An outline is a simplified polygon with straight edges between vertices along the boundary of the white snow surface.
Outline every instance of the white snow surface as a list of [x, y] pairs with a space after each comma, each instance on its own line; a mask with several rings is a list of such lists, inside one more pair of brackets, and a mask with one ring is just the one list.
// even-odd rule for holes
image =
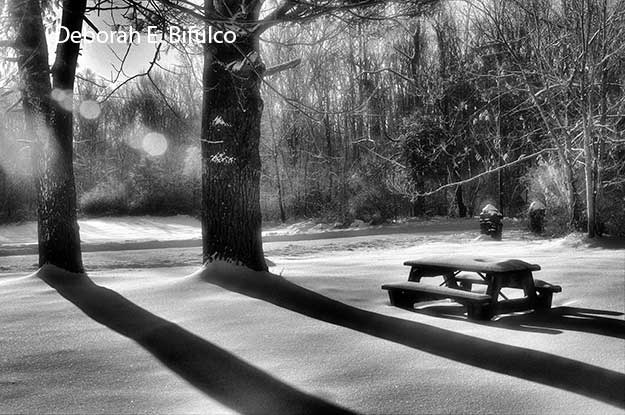
[[[146, 216], [106, 217], [79, 219], [79, 224], [82, 243], [100, 243], [113, 242], [117, 243], [130, 242], [159, 241], [174, 241], [196, 239], [201, 239], [201, 225], [198, 219], [185, 215], [164, 217]], [[0, 246], [9, 246], [32, 244], [37, 243], [37, 222], [29, 222], [0, 226]], [[318, 232], [345, 231], [344, 229], [336, 229], [336, 225], [332, 224], [319, 223], [313, 220], [306, 220], [284, 225], [267, 226], [263, 232], [263, 236], [309, 234]], [[350, 229], [363, 229], [369, 226], [360, 221]]]
[[[199, 221], [192, 217], [184, 215], [165, 217], [139, 216], [90, 218], [78, 220], [82, 243], [129, 242], [201, 239], [201, 229]], [[0, 226], [0, 247], [4, 245], [23, 245], [37, 243], [37, 222], [25, 222], [18, 224]]]
[[[201, 225], [198, 219], [185, 215], [163, 217], [153, 216], [133, 216], [86, 218], [78, 220], [81, 239], [82, 244], [125, 243], [153, 241], [168, 241], [201, 240]], [[323, 233], [341, 234], [350, 235], [369, 230], [384, 231], [385, 228], [393, 230], [420, 229], [431, 227], [447, 227], [448, 223], [461, 224], [465, 227], [476, 228], [477, 221], [462, 219], [455, 221], [449, 218], [437, 217], [417, 222], [402, 220], [392, 224], [372, 226], [358, 219], [349, 228], [341, 228], [338, 223], [332, 224], [319, 222], [311, 219], [284, 224], [272, 223], [265, 225], [262, 232], [264, 237], [307, 235]], [[16, 224], [0, 225], [0, 247], [28, 245], [37, 243], [37, 223], [33, 221]]]
[[[183, 250], [160, 250], [159, 255], [140, 250], [102, 259], [111, 263], [88, 274], [96, 284], [113, 290], [149, 312], [174, 323], [299, 390], [362, 413], [391, 414], [446, 413], [494, 413], [623, 414], [624, 410], [582, 395], [468, 365], [358, 331], [317, 320], [262, 301], [218, 287], [197, 278], [198, 266], [165, 266], [169, 255], [183, 255]], [[625, 374], [625, 343], [621, 332], [594, 330], [593, 322], [582, 317], [553, 314], [545, 320], [506, 315], [490, 323], [469, 322], [462, 314], [445, 317], [440, 312], [408, 311], [391, 306], [381, 284], [407, 279], [408, 270], [403, 261], [429, 255], [486, 255], [497, 258], [516, 258], [542, 265], [536, 277], [562, 286], [564, 292], [554, 295], [553, 309], [567, 307], [613, 311], [613, 315], [594, 315], [611, 319], [616, 327], [623, 327], [625, 307], [625, 249], [593, 247], [579, 236], [556, 239], [513, 238], [497, 242], [470, 239], [463, 232], [441, 236], [385, 234], [331, 240], [267, 244], [266, 251], [276, 265], [269, 270], [294, 283], [331, 298], [368, 311], [420, 323], [477, 338], [556, 355]], [[3, 323], [0, 335], [0, 413], [232, 413], [231, 409], [199, 391], [164, 366], [137, 343], [92, 320], [33, 273], [0, 273], [0, 314]], [[208, 271], [225, 277], [244, 271], [246, 279], [258, 277], [257, 273], [220, 263], [209, 265]], [[170, 236], [194, 228], [189, 218], [182, 218], [164, 231]], [[134, 223], [132, 218], [119, 221], [119, 235]], [[148, 258], [154, 262], [147, 269], [139, 265]], [[18, 258], [0, 257], [4, 266]], [[18, 240], [18, 232], [9, 238], [13, 244]]]

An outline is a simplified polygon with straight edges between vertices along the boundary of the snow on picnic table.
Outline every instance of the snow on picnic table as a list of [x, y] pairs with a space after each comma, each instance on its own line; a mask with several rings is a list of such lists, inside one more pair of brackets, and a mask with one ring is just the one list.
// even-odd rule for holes
[[[501, 242], [473, 240], [477, 232], [468, 225], [455, 231], [442, 233], [361, 235], [353, 238], [267, 243], [265, 249], [275, 265], [271, 271], [314, 291], [353, 306], [384, 315], [426, 324], [477, 338], [554, 354], [625, 374], [625, 344], [622, 331], [625, 302], [625, 249], [593, 247], [578, 236], [556, 239], [534, 239], [516, 230]], [[360, 412], [382, 414], [433, 413], [592, 413], [623, 414], [620, 409], [574, 393], [474, 367], [370, 335], [303, 316], [265, 302], [186, 278], [197, 266], [179, 266], [144, 269], [150, 251], [127, 251], [89, 274], [95, 283], [112, 289], [148, 311], [177, 324], [298, 389]], [[91, 320], [40, 280], [16, 272], [0, 274], [0, 310], [4, 327], [0, 337], [0, 413], [232, 413], [229, 409], [187, 384], [134, 342]], [[489, 323], [470, 322], [454, 312], [453, 302], [411, 312], [390, 306], [386, 292], [380, 289], [381, 284], [408, 279], [404, 260], [439, 254], [486, 255], [501, 258], [517, 258], [542, 265], [535, 277], [563, 286], [563, 292], [555, 295], [553, 309], [546, 318], [518, 315], [506, 316]], [[156, 250], [161, 258], [181, 254], [189, 249]], [[93, 260], [108, 261], [104, 253], [91, 253]], [[595, 310], [578, 316], [574, 311]], [[8, 264], [13, 257], [0, 258]], [[448, 307], [447, 315], [438, 309]]]

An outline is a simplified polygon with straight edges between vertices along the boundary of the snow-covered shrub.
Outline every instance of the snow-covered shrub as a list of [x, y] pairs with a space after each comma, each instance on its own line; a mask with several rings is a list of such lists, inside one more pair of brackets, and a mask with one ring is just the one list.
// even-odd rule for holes
[[545, 228], [547, 233], [558, 235], [566, 233], [570, 231], [569, 222], [569, 213], [567, 203], [567, 193], [566, 180], [562, 169], [554, 161], [540, 160], [537, 165], [529, 169], [525, 175], [523, 180], [528, 190], [528, 208], [531, 201], [536, 201], [540, 202], [546, 206], [545, 215]]

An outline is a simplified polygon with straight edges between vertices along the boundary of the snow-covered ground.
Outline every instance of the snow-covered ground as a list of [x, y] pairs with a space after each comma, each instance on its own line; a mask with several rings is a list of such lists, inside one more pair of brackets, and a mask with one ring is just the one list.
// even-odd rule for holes
[[[139, 216], [87, 218], [79, 220], [81, 239], [83, 243], [89, 244], [142, 242], [149, 241], [164, 241], [199, 240], [201, 236], [201, 229], [199, 220], [186, 215], [180, 215], [171, 217]], [[310, 234], [324, 232], [343, 232], [352, 230], [373, 228], [361, 221], [357, 221], [348, 229], [338, 229], [332, 224], [321, 223], [311, 220], [306, 220], [284, 225], [267, 225], [263, 232], [263, 236], [280, 236]], [[18, 224], [0, 226], [0, 247], [7, 246], [37, 244], [37, 222], [25, 222]]]
[[[232, 396], [224, 398], [223, 388], [246, 397], [255, 391], [241, 374], [241, 360], [268, 377], [263, 393], [276, 397], [287, 396], [289, 387], [347, 408], [363, 413], [623, 413], [623, 395], [619, 406], [607, 404], [601, 390], [625, 389], [625, 248], [592, 246], [579, 236], [551, 240], [531, 237], [519, 229], [505, 232], [502, 242], [476, 240], [474, 226], [468, 221], [454, 230], [404, 228], [336, 236], [332, 239], [278, 240], [265, 244], [266, 254], [276, 265], [269, 270], [295, 284], [370, 313], [371, 321], [335, 316], [334, 324], [310, 317], [316, 313], [296, 312], [278, 301], [264, 301], [213, 284], [211, 278], [198, 278], [199, 247], [87, 253], [84, 260], [92, 281], [111, 290], [105, 293], [126, 308], [108, 318], [106, 302], [84, 302], [79, 286], [69, 284], [64, 295], [78, 303], [85, 313], [35, 275], [27, 275], [36, 260], [33, 256], [0, 256], [0, 315], [3, 327], [0, 337], [0, 413], [232, 413]], [[552, 312], [545, 315], [528, 314], [505, 316], [488, 323], [469, 322], [452, 303], [441, 302], [411, 313], [391, 306], [380, 284], [407, 279], [407, 268], [401, 264], [407, 259], [434, 254], [487, 255], [502, 258], [519, 258], [542, 265], [536, 277], [563, 286], [563, 292], [555, 295]], [[156, 316], [182, 327], [175, 356], [164, 356], [158, 346], [176, 340], [147, 328]], [[198, 365], [181, 369], [167, 364], [188, 353]], [[208, 269], [205, 273], [235, 279], [245, 273], [235, 270]], [[135, 320], [137, 312], [115, 292], [155, 316]], [[554, 363], [541, 367], [531, 367], [546, 353], [554, 356]], [[498, 351], [518, 356], [514, 361], [502, 362]], [[499, 369], [509, 364], [510, 374], [486, 368], [490, 361]], [[439, 349], [429, 347], [446, 338], [453, 343]], [[496, 350], [472, 362], [475, 353]], [[519, 376], [528, 365], [531, 380]], [[581, 375], [585, 381], [574, 387]], [[610, 378], [615, 384], [600, 384]]]
[[[124, 243], [128, 244], [152, 241], [184, 241], [201, 239], [201, 226], [199, 220], [186, 215], [168, 217], [138, 216], [87, 218], [79, 220], [81, 240], [83, 244], [92, 245], [111, 243], [117, 244]], [[454, 219], [438, 217], [426, 220], [412, 221], [403, 220], [396, 223], [373, 226], [357, 220], [348, 228], [339, 228], [338, 224], [320, 223], [311, 219], [285, 224], [269, 224], [264, 226], [263, 237], [268, 240], [301, 239], [309, 239], [311, 235], [320, 234], [336, 237], [366, 234], [392, 233], [414, 231], [431, 231], [467, 229], [475, 229], [477, 221], [469, 219]], [[0, 248], [37, 244], [37, 222], [25, 222], [0, 226]]]
[[[184, 215], [168, 217], [137, 216], [89, 218], [79, 220], [81, 239], [83, 243], [100, 243], [113, 242], [118, 243], [129, 242], [200, 239], [201, 235], [200, 223], [197, 219]], [[37, 222], [25, 222], [18, 224], [0, 226], [0, 247], [5, 246], [37, 244]]]

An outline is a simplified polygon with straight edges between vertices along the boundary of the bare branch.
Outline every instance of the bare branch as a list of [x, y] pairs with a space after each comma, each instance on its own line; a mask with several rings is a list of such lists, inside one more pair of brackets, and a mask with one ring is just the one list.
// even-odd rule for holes
[[271, 76], [280, 72], [297, 67], [301, 64], [301, 58], [296, 58], [296, 59], [270, 67], [265, 70], [264, 75], [266, 77]]
[[532, 154], [520, 157], [516, 160], [486, 171], [467, 179], [455, 182], [449, 183], [445, 185], [441, 186], [436, 189], [423, 193], [418, 193], [411, 195], [413, 200], [419, 197], [424, 197], [433, 195], [439, 192], [448, 188], [453, 187], [460, 185], [469, 183], [488, 175], [507, 168], [517, 164], [528, 160], [547, 152], [556, 151], [556, 148], [549, 148], [538, 151]]
[[370, 71], [365, 71], [360, 74], [360, 76], [362, 76], [368, 74], [378, 74], [384, 72], [388, 72], [393, 74], [401, 78], [402, 79], [412, 83], [413, 83], [417, 82], [415, 80], [407, 76], [402, 74], [391, 68], [381, 68], [376, 70]]

